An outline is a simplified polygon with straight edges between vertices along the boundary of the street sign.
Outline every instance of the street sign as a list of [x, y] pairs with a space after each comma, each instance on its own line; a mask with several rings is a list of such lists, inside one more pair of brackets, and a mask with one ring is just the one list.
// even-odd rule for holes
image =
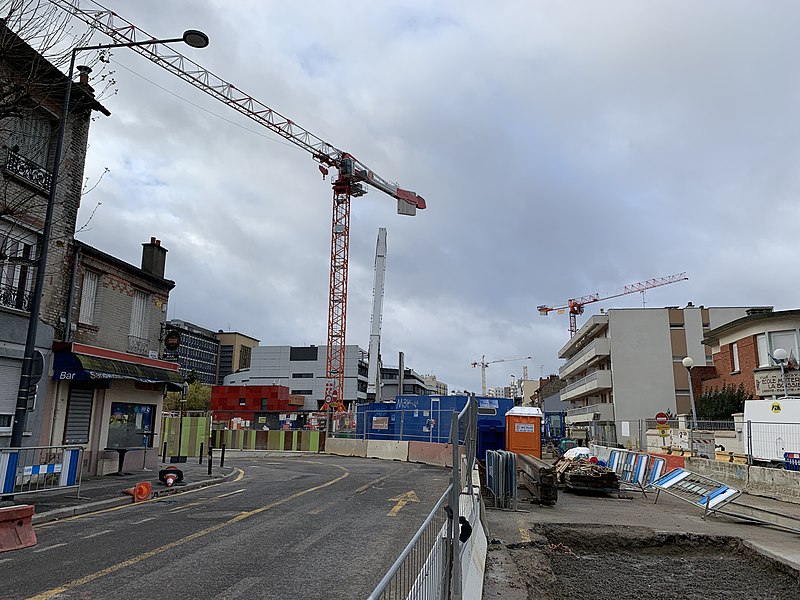
[[656, 414], [655, 419], [658, 425], [665, 425], [668, 423], [669, 419], [668, 415], [664, 412], [660, 412]]

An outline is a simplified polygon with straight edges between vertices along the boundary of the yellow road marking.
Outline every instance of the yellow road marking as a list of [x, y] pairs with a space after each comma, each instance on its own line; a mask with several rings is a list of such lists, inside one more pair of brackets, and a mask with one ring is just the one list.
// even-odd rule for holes
[[226, 527], [286, 503], [292, 500], [314, 491], [325, 488], [338, 482], [349, 476], [350, 472], [340, 465], [332, 465], [344, 471], [342, 475], [326, 483], [303, 490], [254, 510], [242, 512], [228, 520], [167, 544], [78, 579], [66, 583], [60, 586], [30, 597], [26, 600], [46, 600], [52, 597], [88, 583], [148, 559], [193, 540], [200, 538]]
[[393, 498], [387, 499], [390, 501], [395, 501], [396, 505], [386, 515], [390, 517], [395, 517], [404, 506], [410, 502], [420, 502], [418, 497], [413, 490], [397, 496]]

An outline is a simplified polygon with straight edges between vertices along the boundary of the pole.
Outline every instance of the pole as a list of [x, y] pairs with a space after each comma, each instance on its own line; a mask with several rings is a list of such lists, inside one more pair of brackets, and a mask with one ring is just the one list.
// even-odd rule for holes
[[753, 464], [752, 437], [752, 429], [751, 425], [752, 423], [749, 419], [747, 422], [747, 451], [748, 465], [752, 466]]
[[201, 465], [203, 464], [204, 446], [204, 442], [200, 442], [199, 451], [199, 464]]
[[695, 401], [692, 382], [691, 367], [687, 367], [688, 378], [689, 386], [689, 390], [691, 406], [692, 416], [692, 429], [697, 428], [697, 419], [696, 412]]
[[788, 397], [788, 389], [786, 375], [785, 373], [784, 360], [780, 360], [782, 361], [779, 361], [781, 372], [784, 391], [784, 397]]
[[208, 465], [207, 472], [209, 476], [212, 474], [213, 449], [213, 447], [209, 445], [208, 452], [208, 462], [207, 460]]
[[451, 553], [453, 559], [452, 582], [450, 589], [452, 600], [461, 600], [461, 568], [459, 554], [459, 532], [460, 526], [459, 522], [461, 483], [459, 445], [459, 438], [458, 413], [453, 410], [451, 420], [451, 440], [453, 451], [452, 485], [450, 505], [453, 513], [452, 522]]

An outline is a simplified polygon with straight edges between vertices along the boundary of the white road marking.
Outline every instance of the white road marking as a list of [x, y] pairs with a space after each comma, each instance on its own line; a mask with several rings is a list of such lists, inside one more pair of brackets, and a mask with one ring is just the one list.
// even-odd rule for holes
[[11, 558], [7, 558], [5, 559], [0, 559], [0, 564], [1, 564], [12, 561], [12, 559]]
[[[248, 577], [240, 580], [223, 591], [218, 597], [221, 600], [233, 600], [242, 597], [255, 586], [262, 583], [262, 579], [255, 577]], [[248, 597], [252, 598], [253, 594], [248, 594]]]
[[143, 519], [136, 521], [131, 523], [131, 525], [136, 525], [144, 523], [155, 519], [155, 517], [152, 517]]
[[237, 494], [246, 491], [246, 487], [235, 491], [220, 495], [216, 496], [218, 498], [222, 498]]
[[105, 530], [91, 534], [84, 536], [83, 535], [83, 539], [87, 539], [97, 537], [105, 534], [110, 533], [114, 530]]
[[32, 551], [35, 553], [39, 553], [51, 550], [62, 546], [66, 546], [68, 544], [66, 543], [62, 543], [58, 544], [55, 544], [55, 545], [39, 549]]

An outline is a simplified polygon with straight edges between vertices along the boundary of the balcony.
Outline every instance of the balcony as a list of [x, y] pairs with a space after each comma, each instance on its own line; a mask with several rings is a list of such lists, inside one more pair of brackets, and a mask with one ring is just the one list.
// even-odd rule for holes
[[0, 306], [16, 309], [29, 312], [33, 296], [32, 293], [22, 290], [17, 287], [7, 286], [0, 286]]
[[595, 394], [601, 391], [608, 390], [612, 388], [611, 370], [596, 371], [581, 379], [565, 387], [561, 392], [561, 401], [574, 400], [586, 396]]
[[608, 422], [614, 420], [614, 413], [613, 404], [609, 403], [600, 403], [566, 411], [565, 422], [569, 424], [583, 423], [591, 421], [599, 421]]
[[610, 340], [607, 338], [597, 338], [587, 346], [580, 351], [559, 368], [559, 375], [562, 380], [573, 375], [597, 362], [598, 359], [610, 356]]
[[142, 356], [148, 356], [150, 344], [149, 339], [137, 337], [129, 334], [128, 339], [127, 352], [131, 354]]
[[36, 188], [46, 194], [50, 193], [50, 189], [52, 177], [49, 171], [35, 162], [24, 157], [17, 152], [7, 149], [6, 154], [6, 162], [4, 166], [4, 172], [9, 174], [22, 181]]

